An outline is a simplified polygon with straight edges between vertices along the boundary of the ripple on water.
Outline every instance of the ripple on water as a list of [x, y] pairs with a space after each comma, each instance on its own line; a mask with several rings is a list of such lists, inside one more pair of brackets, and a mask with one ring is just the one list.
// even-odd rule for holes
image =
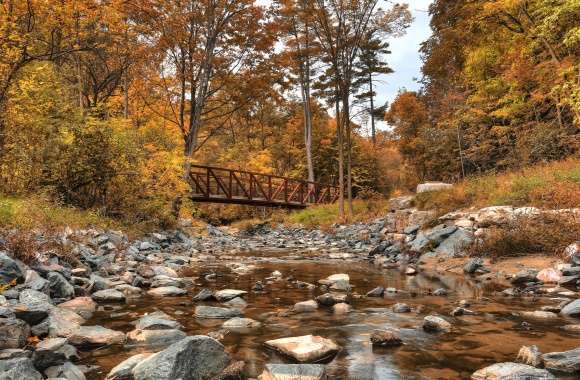
[[[284, 337], [314, 334], [335, 340], [343, 348], [327, 367], [330, 378], [361, 380], [394, 379], [463, 379], [479, 368], [498, 362], [514, 360], [521, 345], [535, 344], [544, 352], [568, 350], [577, 346], [577, 336], [558, 327], [561, 323], [530, 321], [531, 328], [521, 328], [522, 319], [515, 316], [511, 312], [539, 308], [541, 302], [503, 298], [491, 299], [494, 287], [488, 284], [475, 285], [461, 277], [428, 275], [407, 276], [396, 270], [382, 270], [366, 262], [329, 261], [296, 259], [296, 255], [281, 253], [271, 258], [249, 253], [243, 260], [249, 270], [241, 270], [230, 262], [199, 263], [187, 271], [186, 276], [199, 277], [187, 296], [154, 298], [145, 294], [140, 298], [129, 300], [127, 304], [101, 306], [87, 325], [98, 325], [126, 332], [134, 329], [132, 322], [145, 313], [161, 310], [172, 316], [182, 324], [187, 335], [206, 334], [220, 329], [224, 320], [199, 320], [192, 317], [195, 306], [191, 299], [201, 288], [220, 289], [230, 288], [248, 291], [244, 316], [262, 322], [262, 327], [249, 331], [231, 332], [225, 336], [223, 343], [234, 358], [245, 361], [247, 374], [253, 377], [258, 376], [266, 363], [283, 363], [289, 360], [263, 347], [263, 341]], [[321, 293], [317, 290], [298, 289], [283, 279], [290, 275], [297, 280], [315, 284], [320, 280], [336, 273], [348, 273], [355, 292], [363, 295], [377, 286], [398, 289], [397, 293], [386, 293], [385, 298], [368, 298], [352, 300], [354, 311], [345, 315], [334, 315], [331, 308], [320, 308], [313, 312], [295, 314], [285, 313], [294, 303], [312, 299]], [[96, 364], [103, 367], [104, 372], [91, 378], [100, 379], [119, 362], [135, 354], [147, 352], [147, 348], [108, 347], [82, 353], [82, 364]], [[453, 322], [454, 330], [447, 334], [432, 334], [424, 332], [421, 327], [423, 316], [433, 313], [448, 316], [460, 299], [469, 299], [473, 304], [468, 308], [477, 314], [447, 319]], [[373, 348], [369, 341], [370, 332], [378, 328], [397, 328], [405, 344], [396, 348]], [[407, 303], [412, 309], [411, 313], [393, 313], [392, 306], [399, 302]], [[427, 295], [438, 287], [448, 289], [449, 297], [437, 297]], [[252, 287], [258, 280], [265, 284], [264, 292], [251, 292]], [[283, 273], [282, 279], [269, 281], [265, 280], [276, 270]], [[204, 274], [217, 273], [215, 280], [205, 281]], [[312, 257], [313, 253], [307, 252], [299, 256]], [[254, 261], [246, 257], [260, 256]], [[218, 305], [211, 302], [201, 304]]]

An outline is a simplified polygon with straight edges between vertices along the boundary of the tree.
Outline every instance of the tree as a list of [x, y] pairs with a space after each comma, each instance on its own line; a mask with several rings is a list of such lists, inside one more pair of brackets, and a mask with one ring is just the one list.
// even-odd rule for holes
[[258, 56], [269, 51], [274, 41], [270, 33], [262, 33], [262, 28], [268, 29], [264, 22], [264, 10], [256, 5], [250, 0], [189, 0], [181, 2], [170, 2], [159, 0], [150, 0], [133, 4], [143, 30], [141, 32], [147, 39], [147, 44], [153, 48], [151, 52], [152, 58], [153, 72], [160, 77], [154, 78], [156, 94], [165, 100], [165, 104], [160, 111], [157, 107], [155, 112], [178, 127], [181, 132], [184, 143], [184, 177], [188, 178], [193, 153], [200, 147], [199, 135], [205, 123], [225, 117], [233, 111], [228, 105], [233, 101], [232, 94], [222, 90], [243, 76], [253, 73], [251, 69], [260, 61]]
[[340, 102], [336, 103], [336, 113], [339, 127], [337, 128], [339, 151], [339, 212], [341, 219], [345, 220], [344, 205], [344, 162], [343, 139], [346, 146], [346, 187], [349, 209], [349, 215], [352, 215], [352, 183], [351, 128], [351, 99], [355, 77], [355, 67], [369, 31], [373, 30], [377, 31], [377, 36], [400, 36], [410, 24], [412, 18], [407, 5], [396, 4], [388, 11], [384, 11], [378, 8], [378, 0], [367, 0], [361, 1], [345, 0], [337, 1], [315, 0], [312, 5], [315, 32], [326, 62], [331, 66], [327, 71], [332, 80], [336, 97]]
[[357, 99], [365, 104], [368, 100], [369, 106], [365, 108], [365, 113], [369, 116], [371, 124], [371, 136], [373, 145], [376, 145], [376, 128], [375, 123], [376, 119], [383, 120], [387, 105], [375, 109], [374, 100], [376, 93], [373, 84], [374, 78], [379, 75], [389, 74], [394, 72], [388, 65], [384, 59], [384, 55], [390, 54], [388, 42], [382, 40], [373, 35], [377, 32], [372, 30], [367, 33], [365, 40], [362, 46], [356, 74], [357, 79], [354, 84], [354, 88], [361, 88], [363, 92], [356, 95]]

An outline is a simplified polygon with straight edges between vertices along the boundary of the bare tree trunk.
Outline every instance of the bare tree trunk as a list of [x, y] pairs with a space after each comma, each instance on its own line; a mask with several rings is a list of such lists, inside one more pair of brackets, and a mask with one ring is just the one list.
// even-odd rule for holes
[[372, 73], [369, 73], [369, 79], [370, 101], [370, 110], [371, 126], [371, 130], [372, 140], [373, 146], [376, 145], [376, 129], [374, 115], [374, 101], [373, 88]]
[[339, 95], [338, 86], [335, 86], [336, 96], [335, 108], [336, 110], [336, 126], [337, 134], [338, 156], [339, 160], [338, 164], [339, 190], [339, 219], [342, 224], [345, 220], [344, 197], [344, 164], [343, 137], [342, 124], [340, 110], [340, 99]]
[[129, 115], [129, 86], [128, 73], [128, 69], [127, 67], [124, 71], [123, 76], [123, 94], [124, 98], [123, 107], [123, 114], [125, 119], [128, 119]]
[[346, 138], [347, 160], [347, 188], [348, 210], [348, 220], [352, 217], [354, 213], [353, 211], [352, 194], [352, 157], [351, 153], [352, 149], [351, 132], [349, 102], [349, 90], [345, 89], [342, 94], [343, 104], [343, 130], [345, 134]]

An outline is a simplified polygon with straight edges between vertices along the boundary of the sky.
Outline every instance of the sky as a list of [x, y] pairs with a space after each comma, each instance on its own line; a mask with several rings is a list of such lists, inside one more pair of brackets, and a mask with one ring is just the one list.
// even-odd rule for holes
[[[417, 81], [421, 75], [421, 68], [422, 64], [419, 52], [420, 44], [428, 38], [431, 34], [431, 30], [429, 24], [430, 18], [427, 11], [429, 6], [433, 0], [401, 0], [402, 3], [407, 2], [414, 17], [414, 21], [403, 37], [390, 40], [390, 49], [391, 53], [386, 58], [394, 73], [379, 77], [376, 90], [377, 94], [375, 105], [380, 106], [387, 102], [391, 103], [397, 95], [400, 89], [415, 90], [419, 89], [420, 85]], [[380, 0], [380, 6], [386, 9], [389, 8], [391, 1], [387, 0]], [[270, 0], [256, 0], [256, 3], [266, 5], [270, 3]], [[386, 123], [380, 123], [379, 128], [387, 128]]]

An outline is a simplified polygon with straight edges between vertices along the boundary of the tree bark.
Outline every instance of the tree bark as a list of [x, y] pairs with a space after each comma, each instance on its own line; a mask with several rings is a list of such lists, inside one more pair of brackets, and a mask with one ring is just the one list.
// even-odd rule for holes
[[373, 146], [376, 145], [376, 134], [374, 114], [374, 101], [373, 88], [372, 73], [369, 73], [369, 79], [370, 101], [370, 107], [371, 129], [371, 133]]
[[343, 137], [342, 124], [340, 110], [340, 98], [339, 93], [338, 86], [335, 86], [336, 98], [335, 106], [336, 114], [336, 122], [338, 154], [338, 171], [339, 193], [339, 219], [342, 224], [345, 220], [344, 195], [344, 164]]

